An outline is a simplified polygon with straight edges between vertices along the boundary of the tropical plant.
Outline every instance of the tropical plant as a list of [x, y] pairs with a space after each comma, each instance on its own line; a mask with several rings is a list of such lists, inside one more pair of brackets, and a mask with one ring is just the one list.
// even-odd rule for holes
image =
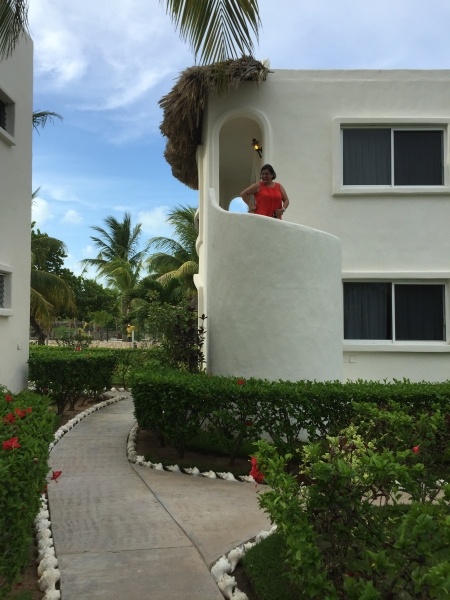
[[[196, 58], [198, 55], [203, 63], [213, 62], [231, 57], [236, 57], [244, 53], [252, 53], [253, 45], [251, 38], [253, 33], [258, 40], [258, 31], [260, 20], [257, 0], [165, 0], [166, 11], [170, 16], [175, 27], [179, 31], [181, 39], [189, 41]], [[8, 57], [13, 51], [21, 35], [28, 32], [28, 0], [0, 0], [0, 59]]]
[[67, 283], [56, 274], [49, 271], [49, 263], [57, 262], [65, 256], [66, 247], [62, 241], [42, 233], [38, 229], [36, 234], [32, 229], [31, 246], [31, 279], [30, 302], [30, 323], [37, 335], [39, 343], [44, 343], [45, 337], [45, 330], [49, 328], [54, 319], [62, 312], [69, 314], [74, 314], [76, 310], [73, 291]]
[[106, 279], [109, 285], [113, 287], [121, 296], [121, 313], [124, 326], [129, 309], [131, 292], [137, 285], [143, 262], [149, 247], [149, 241], [139, 250], [142, 224], [137, 224], [133, 228], [130, 213], [125, 213], [123, 221], [118, 221], [114, 216], [109, 216], [104, 219], [107, 228], [95, 226], [91, 228], [98, 233], [99, 237], [90, 236], [92, 240], [100, 251], [96, 258], [83, 259], [82, 264], [86, 267], [90, 266], [96, 268], [98, 274]]
[[45, 127], [48, 121], [53, 122], [56, 118], [62, 121], [63, 117], [58, 113], [50, 111], [34, 111], [32, 117], [32, 121], [33, 127], [39, 134], [39, 128]]
[[28, 32], [28, 0], [0, 0], [0, 60], [11, 55], [21, 35]]
[[166, 0], [166, 11], [170, 15], [175, 28], [179, 30], [181, 39], [189, 41], [196, 58], [200, 56], [200, 62], [204, 64], [224, 60], [253, 52], [252, 32], [258, 40], [258, 30], [260, 23], [259, 13], [257, 0]]
[[168, 213], [168, 221], [173, 227], [175, 231], [175, 239], [164, 237], [156, 237], [151, 239], [149, 243], [157, 252], [149, 257], [148, 266], [151, 276], [163, 285], [167, 285], [170, 280], [177, 279], [183, 287], [184, 297], [193, 298], [196, 293], [193, 277], [198, 271], [198, 256], [196, 250], [197, 231], [195, 225], [195, 218], [196, 208], [188, 206], [177, 206]]

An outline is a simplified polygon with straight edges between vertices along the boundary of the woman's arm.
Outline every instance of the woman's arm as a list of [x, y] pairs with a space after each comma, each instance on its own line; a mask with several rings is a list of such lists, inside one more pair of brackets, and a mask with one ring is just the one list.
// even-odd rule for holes
[[289, 199], [285, 190], [283, 186], [280, 183], [280, 188], [282, 199], [282, 208], [279, 209], [275, 211], [277, 217], [281, 217], [281, 216], [286, 210], [289, 205]]
[[259, 183], [255, 183], [250, 186], [241, 192], [240, 196], [247, 205], [249, 209], [250, 212], [254, 212], [255, 208], [251, 203], [251, 196], [259, 192]]
[[287, 194], [283, 186], [280, 184], [281, 191], [283, 204], [283, 209], [286, 210], [289, 205], [289, 199]]

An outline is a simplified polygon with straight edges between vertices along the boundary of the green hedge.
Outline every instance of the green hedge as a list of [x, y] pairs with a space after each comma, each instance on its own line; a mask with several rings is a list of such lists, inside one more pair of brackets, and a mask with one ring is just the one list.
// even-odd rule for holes
[[76, 400], [84, 395], [96, 397], [106, 389], [111, 389], [113, 376], [117, 361], [117, 353], [92, 350], [73, 351], [73, 349], [61, 348], [31, 351], [29, 359], [29, 380], [34, 383], [37, 392], [48, 396], [57, 404], [58, 414], [62, 414], [66, 406], [70, 403], [72, 410]]
[[54, 414], [48, 410], [48, 400], [34, 393], [25, 391], [13, 396], [0, 386], [0, 476], [1, 480], [0, 491], [0, 582], [10, 583], [16, 578], [28, 559], [28, 553], [33, 533], [32, 525], [40, 506], [40, 494], [44, 491], [48, 469], [48, 449], [53, 437], [54, 421]]
[[136, 374], [132, 386], [132, 392], [134, 400], [136, 418], [141, 428], [151, 428], [160, 438], [161, 442], [168, 441], [178, 450], [179, 454], [183, 456], [186, 444], [204, 424], [214, 405], [215, 392], [207, 376], [200, 375], [194, 376], [183, 373], [171, 372], [162, 373], [154, 372]]
[[182, 452], [190, 437], [202, 426], [219, 438], [228, 449], [232, 460], [245, 440], [257, 440], [263, 432], [269, 434], [279, 452], [291, 452], [297, 447], [300, 439], [307, 437], [312, 441], [322, 439], [327, 435], [336, 435], [349, 424], [355, 423], [368, 439], [377, 439], [385, 449], [398, 450], [420, 445], [425, 460], [425, 450], [430, 453], [430, 459], [449, 459], [450, 407], [450, 383], [435, 384], [402, 382], [384, 383], [362, 381], [345, 383], [335, 382], [274, 382], [253, 379], [245, 380], [233, 377], [221, 377], [173, 372], [150, 373], [141, 371], [136, 377], [132, 386], [136, 416], [140, 427], [152, 429]]

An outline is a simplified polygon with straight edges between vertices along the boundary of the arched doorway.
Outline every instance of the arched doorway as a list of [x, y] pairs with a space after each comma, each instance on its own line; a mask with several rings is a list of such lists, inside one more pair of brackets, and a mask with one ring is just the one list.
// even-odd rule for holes
[[[235, 116], [226, 121], [220, 130], [219, 139], [219, 203], [222, 208], [228, 211], [232, 200], [238, 198], [241, 191], [258, 179], [263, 159], [255, 151], [252, 146], [252, 141], [255, 137], [264, 148], [263, 134], [260, 126], [257, 121], [249, 117]], [[232, 204], [238, 207], [239, 202]], [[234, 212], [242, 212], [242, 210], [234, 210]]]

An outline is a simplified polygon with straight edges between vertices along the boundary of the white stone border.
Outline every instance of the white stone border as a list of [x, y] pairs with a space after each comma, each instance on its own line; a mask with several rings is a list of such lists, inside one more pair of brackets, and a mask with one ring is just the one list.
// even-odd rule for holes
[[236, 477], [230, 472], [216, 472], [212, 471], [200, 472], [197, 467], [185, 468], [182, 471], [178, 465], [163, 466], [161, 463], [153, 463], [150, 461], [145, 461], [145, 457], [141, 455], [137, 455], [136, 448], [136, 443], [139, 427], [136, 421], [129, 433], [127, 445], [127, 458], [131, 463], [157, 470], [182, 473], [193, 476], [199, 476], [214, 479], [218, 478], [224, 480], [236, 482], [249, 482], [259, 485], [251, 475], [241, 476]]
[[[41, 507], [34, 521], [35, 531], [38, 549], [38, 565], [37, 570], [39, 578], [38, 584], [41, 591], [45, 592], [43, 600], [60, 600], [61, 596], [61, 591], [55, 588], [60, 579], [60, 572], [58, 568], [58, 562], [55, 551], [51, 528], [50, 514], [47, 495], [45, 493], [41, 495]], [[55, 432], [53, 441], [49, 445], [50, 452], [66, 433], [72, 429], [75, 425], [95, 411], [124, 399], [128, 396], [123, 395], [111, 398], [96, 404], [82, 412], [62, 426]], [[109, 392], [124, 392], [124, 389], [117, 390], [113, 387]]]
[[256, 537], [254, 541], [250, 541], [238, 546], [230, 551], [227, 555], [223, 555], [212, 567], [210, 571], [220, 590], [226, 600], [248, 600], [248, 596], [237, 587], [236, 579], [231, 575], [247, 551], [276, 531], [277, 527], [274, 524], [270, 530], [261, 531]]

